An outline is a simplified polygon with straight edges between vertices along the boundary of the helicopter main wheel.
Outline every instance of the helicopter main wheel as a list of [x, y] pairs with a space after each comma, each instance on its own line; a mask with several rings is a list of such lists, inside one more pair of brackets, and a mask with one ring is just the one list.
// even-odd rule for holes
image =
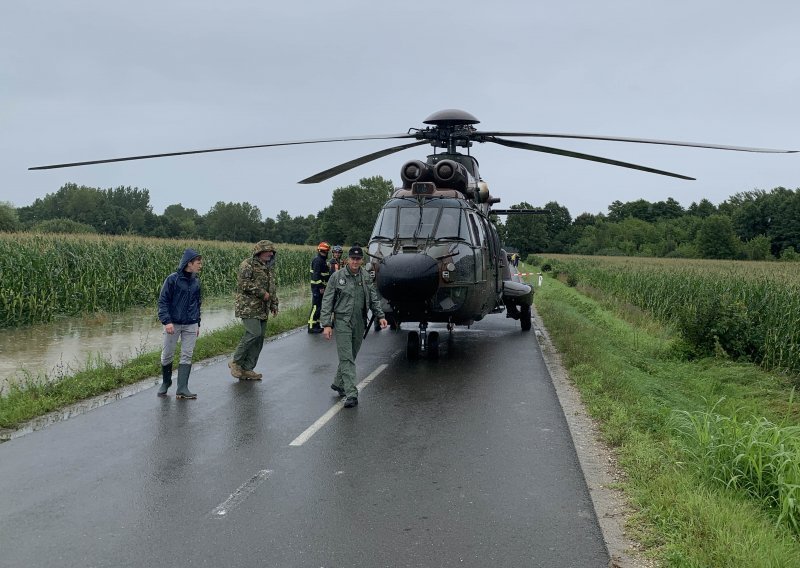
[[427, 355], [428, 359], [433, 360], [438, 359], [439, 355], [439, 332], [434, 331], [429, 334], [428, 338], [427, 349]]
[[419, 333], [415, 331], [411, 331], [408, 335], [407, 344], [407, 348], [406, 352], [408, 360], [415, 360], [419, 358], [420, 344]]
[[527, 305], [521, 305], [520, 308], [520, 319], [521, 327], [522, 331], [528, 331], [532, 328], [531, 315], [531, 306]]

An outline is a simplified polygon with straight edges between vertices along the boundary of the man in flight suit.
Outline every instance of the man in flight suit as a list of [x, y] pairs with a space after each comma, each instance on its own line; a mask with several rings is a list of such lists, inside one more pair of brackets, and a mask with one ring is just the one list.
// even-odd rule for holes
[[[346, 265], [331, 276], [323, 297], [320, 318], [324, 337], [329, 340], [335, 333], [339, 362], [337, 372], [331, 388], [341, 396], [347, 397], [343, 406], [350, 408], [358, 405], [358, 391], [356, 385], [356, 371], [355, 360], [363, 339], [367, 323], [367, 311], [372, 310], [383, 329], [388, 325], [377, 294], [369, 274], [361, 265], [363, 257], [363, 249], [356, 245], [349, 249]], [[335, 331], [332, 325], [335, 318]]]

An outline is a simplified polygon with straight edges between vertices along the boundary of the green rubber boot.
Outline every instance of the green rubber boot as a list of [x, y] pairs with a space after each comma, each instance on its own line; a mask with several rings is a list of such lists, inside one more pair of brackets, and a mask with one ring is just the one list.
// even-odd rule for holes
[[183, 399], [196, 399], [197, 395], [188, 391], [188, 382], [192, 365], [190, 364], [180, 364], [178, 367], [176, 398]]
[[162, 397], [166, 397], [168, 389], [172, 384], [172, 375], [173, 365], [171, 362], [167, 365], [162, 365], [162, 382], [157, 392], [157, 396]]

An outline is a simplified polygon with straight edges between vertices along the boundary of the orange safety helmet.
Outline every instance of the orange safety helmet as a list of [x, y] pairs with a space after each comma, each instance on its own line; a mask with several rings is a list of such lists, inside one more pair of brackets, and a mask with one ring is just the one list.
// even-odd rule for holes
[[330, 251], [331, 247], [329, 243], [322, 241], [324, 242], [320, 242], [317, 248], [318, 251], [323, 251], [327, 252]]

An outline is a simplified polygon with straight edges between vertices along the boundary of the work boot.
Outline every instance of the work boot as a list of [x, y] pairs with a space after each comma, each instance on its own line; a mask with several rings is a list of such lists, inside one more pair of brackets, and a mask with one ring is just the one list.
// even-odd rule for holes
[[231, 375], [235, 378], [241, 379], [244, 371], [235, 361], [229, 361], [228, 365], [231, 371]]
[[157, 396], [162, 397], [166, 397], [168, 389], [172, 384], [172, 373], [173, 365], [171, 361], [168, 365], [162, 365], [162, 382], [157, 392]]
[[176, 398], [181, 399], [196, 399], [197, 395], [188, 391], [188, 382], [192, 366], [191, 364], [180, 364], [178, 368], [177, 388], [176, 393]]
[[354, 407], [358, 405], [358, 398], [356, 397], [347, 397], [344, 403], [344, 408], [349, 408]]
[[343, 397], [347, 396], [343, 387], [335, 386], [337, 385], [331, 383], [330, 388], [338, 393], [338, 396]]
[[239, 380], [262, 380], [263, 375], [261, 373], [257, 373], [252, 370], [242, 370], [242, 374]]

